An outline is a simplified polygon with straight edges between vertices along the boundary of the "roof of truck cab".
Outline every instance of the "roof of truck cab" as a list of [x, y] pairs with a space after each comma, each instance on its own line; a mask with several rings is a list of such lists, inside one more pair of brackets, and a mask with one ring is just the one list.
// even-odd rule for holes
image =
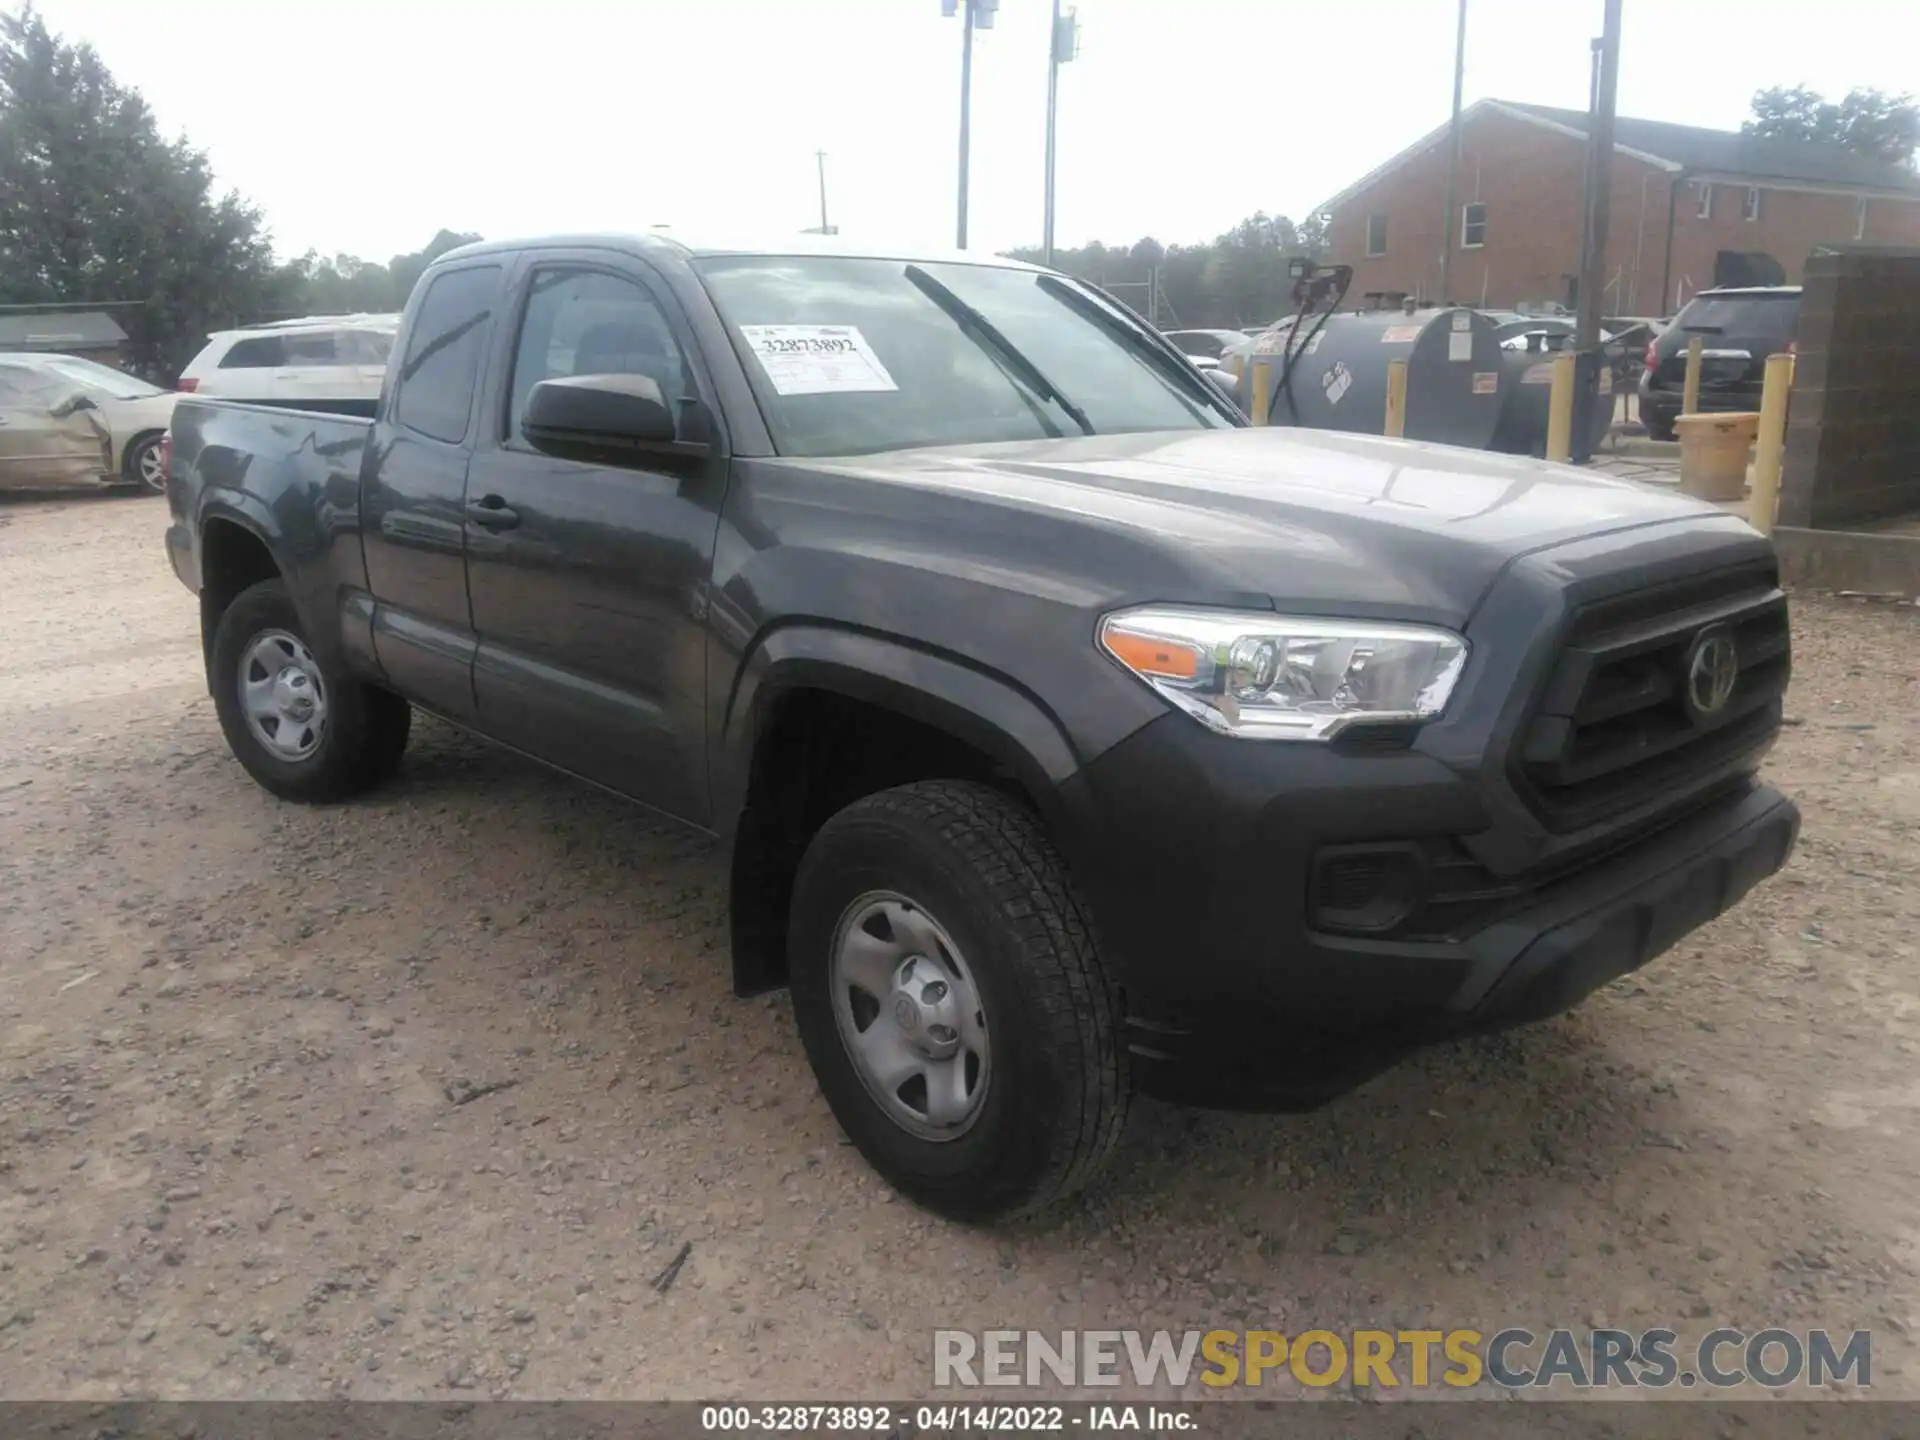
[[795, 235], [720, 240], [660, 227], [646, 232], [572, 234], [477, 242], [440, 255], [434, 264], [489, 254], [504, 254], [533, 249], [612, 248], [655, 257], [693, 260], [726, 256], [809, 256], [895, 260], [922, 263], [953, 263], [1039, 271], [1043, 268], [985, 251], [963, 251], [913, 246], [899, 246], [834, 237]]

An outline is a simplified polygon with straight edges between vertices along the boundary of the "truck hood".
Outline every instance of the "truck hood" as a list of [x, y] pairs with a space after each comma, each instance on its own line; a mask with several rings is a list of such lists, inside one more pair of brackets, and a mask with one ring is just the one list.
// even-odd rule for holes
[[[1030, 511], [1037, 523], [1060, 522], [1159, 558], [1159, 566], [1127, 568], [1153, 586], [1158, 600], [1212, 603], [1263, 596], [1276, 605], [1340, 606], [1462, 623], [1499, 572], [1516, 558], [1569, 540], [1687, 520], [1744, 530], [1739, 521], [1703, 501], [1566, 466], [1424, 443], [1278, 427], [1193, 432], [1099, 435], [1071, 439], [916, 449], [843, 460], [799, 462], [813, 468]], [[1062, 554], [1061, 563], [1097, 584], [1114, 572], [1095, 560], [1102, 546], [1090, 542], [1080, 559]]]

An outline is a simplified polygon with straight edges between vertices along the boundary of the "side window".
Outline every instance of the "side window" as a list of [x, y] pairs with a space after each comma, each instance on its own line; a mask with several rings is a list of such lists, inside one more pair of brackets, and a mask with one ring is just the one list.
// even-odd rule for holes
[[1384, 214], [1370, 215], [1367, 219], [1366, 242], [1366, 255], [1370, 258], [1384, 256], [1386, 252], [1387, 236], [1387, 218]]
[[1487, 205], [1482, 202], [1470, 202], [1463, 206], [1461, 248], [1481, 248], [1485, 242], [1487, 219]]
[[414, 317], [409, 346], [402, 364], [395, 420], [402, 426], [438, 440], [457, 444], [464, 436], [480, 357], [500, 275], [498, 266], [483, 266], [446, 272], [433, 279]]
[[557, 267], [534, 272], [516, 348], [507, 420], [509, 440], [520, 440], [520, 423], [528, 395], [537, 383], [554, 378], [594, 374], [639, 374], [654, 378], [668, 407], [678, 416], [680, 400], [693, 394], [683, 353], [657, 303], [639, 283], [599, 271]]
[[220, 360], [218, 368], [278, 368], [286, 363], [283, 336], [275, 334], [241, 339], [233, 343]]
[[342, 363], [337, 344], [337, 331], [289, 333], [283, 337], [284, 363], [289, 366], [334, 366]]

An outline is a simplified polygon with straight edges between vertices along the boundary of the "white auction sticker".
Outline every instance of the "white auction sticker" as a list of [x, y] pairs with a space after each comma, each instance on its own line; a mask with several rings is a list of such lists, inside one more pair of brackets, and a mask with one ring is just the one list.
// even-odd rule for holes
[[856, 326], [846, 325], [745, 325], [738, 327], [779, 395], [895, 391], [899, 388]]

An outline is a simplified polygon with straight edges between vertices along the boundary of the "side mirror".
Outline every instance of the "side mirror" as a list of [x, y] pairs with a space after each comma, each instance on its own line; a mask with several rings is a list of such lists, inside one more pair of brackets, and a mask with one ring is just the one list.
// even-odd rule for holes
[[521, 421], [521, 431], [529, 443], [543, 452], [563, 458], [589, 458], [606, 453], [672, 444], [676, 438], [676, 422], [654, 378], [636, 374], [600, 374], [558, 378], [538, 383], [532, 388]]
[[1228, 399], [1237, 403], [1238, 377], [1224, 368], [1210, 368], [1201, 372], [1208, 381]]

